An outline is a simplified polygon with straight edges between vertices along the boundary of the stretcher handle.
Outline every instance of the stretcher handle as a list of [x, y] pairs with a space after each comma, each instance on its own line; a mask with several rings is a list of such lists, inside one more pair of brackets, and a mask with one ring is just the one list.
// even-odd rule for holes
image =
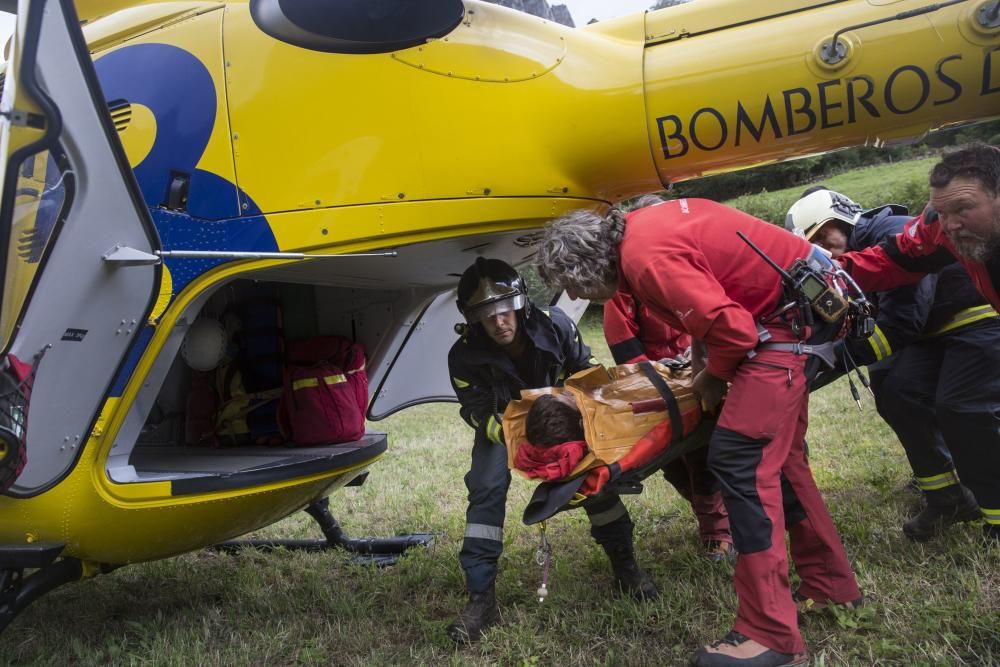
[[667, 402], [661, 398], [654, 398], [631, 402], [630, 404], [633, 414], [644, 414], [663, 411], [667, 409]]

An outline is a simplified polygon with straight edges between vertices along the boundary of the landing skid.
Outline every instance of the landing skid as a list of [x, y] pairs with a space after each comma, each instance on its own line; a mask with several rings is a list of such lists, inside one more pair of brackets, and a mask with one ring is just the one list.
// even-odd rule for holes
[[[66, 558], [56, 561], [65, 546], [61, 544], [26, 545], [0, 546], [0, 632], [10, 624], [21, 611], [41, 596], [66, 583], [79, 580], [83, 571], [81, 562], [74, 558]], [[36, 571], [26, 577], [23, 572], [28, 568]]]
[[213, 548], [230, 553], [234, 553], [247, 548], [269, 551], [279, 549], [314, 551], [323, 551], [333, 549], [342, 549], [354, 554], [351, 562], [384, 567], [394, 565], [406, 551], [415, 546], [431, 546], [434, 538], [432, 534], [422, 533], [403, 535], [387, 538], [348, 538], [339, 524], [329, 511], [329, 498], [323, 498], [310, 504], [305, 510], [319, 525], [324, 537], [320, 539], [232, 540], [218, 544]]

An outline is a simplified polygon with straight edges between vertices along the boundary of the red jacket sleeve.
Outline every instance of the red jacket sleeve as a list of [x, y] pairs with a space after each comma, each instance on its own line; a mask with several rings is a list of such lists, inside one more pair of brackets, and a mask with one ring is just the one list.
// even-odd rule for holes
[[678, 321], [681, 329], [704, 343], [708, 351], [708, 372], [724, 380], [730, 380], [748, 352], [757, 346], [758, 335], [753, 316], [749, 311], [731, 299], [714, 276], [703, 255], [695, 250], [686, 250], [658, 258], [642, 269], [638, 285], [633, 286], [639, 298], [668, 322], [672, 319]]
[[927, 208], [922, 215], [910, 221], [901, 233], [865, 250], [846, 253], [838, 258], [862, 289], [867, 292], [882, 291], [917, 282], [927, 274], [935, 272], [955, 261], [956, 257], [934, 213]]
[[633, 297], [626, 292], [620, 290], [615, 293], [613, 298], [605, 303], [603, 315], [603, 325], [605, 337], [613, 358], [616, 364], [636, 363], [647, 359], [642, 342], [638, 336], [639, 330], [637, 306]]

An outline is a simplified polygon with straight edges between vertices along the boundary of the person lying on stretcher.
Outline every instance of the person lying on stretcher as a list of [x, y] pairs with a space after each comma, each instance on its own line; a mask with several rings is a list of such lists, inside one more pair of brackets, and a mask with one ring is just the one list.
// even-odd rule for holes
[[655, 362], [643, 362], [610, 368], [595, 367], [584, 370], [568, 378], [563, 389], [549, 388], [522, 392], [521, 400], [510, 402], [503, 416], [503, 426], [508, 446], [508, 467], [525, 477], [550, 482], [548, 487], [572, 481], [577, 504], [597, 494], [610, 481], [655, 462], [660, 466], [672, 459], [666, 452], [682, 454], [680, 445], [702, 422], [701, 406], [692, 389], [692, 374], [689, 368], [671, 368]]
[[550, 481], [566, 478], [586, 454], [588, 450], [583, 427], [583, 418], [574, 398], [568, 393], [555, 393], [540, 396], [533, 401], [525, 420], [526, 439], [517, 449], [514, 462], [515, 468], [530, 476]]

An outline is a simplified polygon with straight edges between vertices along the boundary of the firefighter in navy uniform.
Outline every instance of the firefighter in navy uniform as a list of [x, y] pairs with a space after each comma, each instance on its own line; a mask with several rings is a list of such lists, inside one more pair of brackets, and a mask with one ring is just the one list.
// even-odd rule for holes
[[[507, 405], [523, 389], [562, 385], [570, 375], [593, 365], [590, 352], [573, 321], [557, 307], [547, 314], [532, 306], [522, 277], [509, 265], [501, 260], [480, 258], [464, 272], [458, 287], [458, 306], [467, 322], [461, 338], [451, 348], [448, 361], [451, 380], [461, 406], [460, 415], [475, 431], [470, 470], [464, 478], [469, 493], [465, 535], [459, 559], [465, 572], [469, 599], [456, 622], [448, 627], [448, 635], [456, 642], [478, 641], [485, 629], [500, 620], [494, 587], [502, 548], [506, 498], [511, 478], [507, 465], [507, 457], [500, 418]], [[656, 599], [657, 589], [636, 563], [633, 548], [633, 524], [623, 503], [615, 496], [596, 504], [584, 506], [591, 523], [591, 534], [609, 556], [617, 585], [625, 592], [640, 600]]]
[[[951, 524], [981, 517], [977, 499], [987, 507], [1000, 507], [1000, 464], [984, 454], [989, 451], [1000, 451], [1000, 437], [994, 416], [1000, 409], [1000, 317], [976, 289], [962, 265], [954, 261], [935, 275], [927, 275], [919, 282], [875, 294], [878, 310], [877, 329], [869, 340], [846, 341], [850, 361], [869, 368], [878, 411], [899, 437], [927, 506], [903, 525], [903, 533], [918, 542], [929, 539]], [[789, 211], [786, 226], [791, 225], [812, 241], [830, 250], [835, 257], [878, 245], [899, 234], [912, 219], [903, 208], [889, 205], [867, 211], [843, 195], [822, 188], [807, 192]], [[967, 478], [971, 491], [958, 480]]]

